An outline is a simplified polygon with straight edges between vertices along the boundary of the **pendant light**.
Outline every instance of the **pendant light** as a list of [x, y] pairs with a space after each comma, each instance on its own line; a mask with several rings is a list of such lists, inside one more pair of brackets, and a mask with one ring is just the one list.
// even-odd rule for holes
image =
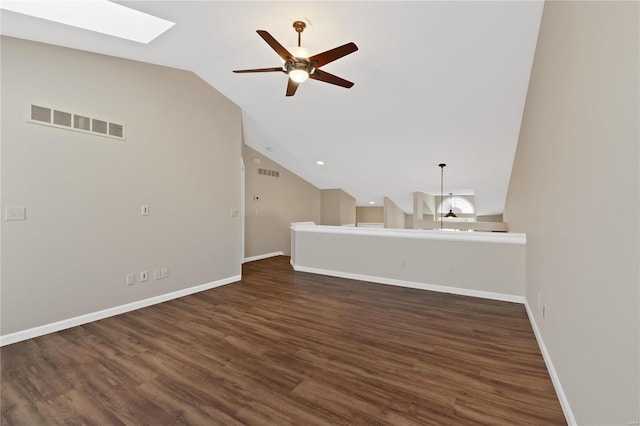
[[443, 217], [449, 218], [453, 218], [457, 217], [455, 213], [452, 210], [452, 197], [453, 193], [449, 193], [449, 205], [450, 209], [449, 212]]

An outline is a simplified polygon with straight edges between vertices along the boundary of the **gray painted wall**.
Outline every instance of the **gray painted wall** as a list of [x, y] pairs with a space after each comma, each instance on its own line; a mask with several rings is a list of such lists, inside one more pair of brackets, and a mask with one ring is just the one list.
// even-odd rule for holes
[[405, 229], [405, 212], [398, 206], [388, 197], [384, 197], [384, 228], [394, 228]]
[[332, 225], [337, 226], [356, 224], [356, 206], [355, 199], [350, 195], [341, 189], [323, 189], [321, 192], [321, 219], [320, 223], [323, 225]]
[[[245, 165], [245, 213], [245, 258], [282, 251], [285, 255], [290, 255], [290, 223], [295, 222], [301, 222], [310, 221], [320, 223], [320, 210], [321, 194], [319, 189], [246, 145], [243, 145], [243, 154]], [[258, 168], [280, 172], [278, 178], [258, 173]], [[259, 200], [254, 200], [257, 195]], [[260, 163], [256, 163], [256, 158]]]
[[340, 216], [342, 225], [356, 225], [356, 202], [355, 198], [343, 190], [340, 190]]
[[367, 223], [384, 223], [384, 211], [383, 207], [377, 206], [356, 206], [356, 222], [358, 223], [362, 222]]
[[[2, 212], [8, 206], [26, 206], [27, 221], [2, 222], [1, 331], [3, 335], [241, 274], [240, 217], [231, 217], [230, 210], [240, 208], [241, 113], [237, 106], [190, 72], [4, 37], [1, 52]], [[126, 125], [127, 141], [122, 141], [28, 123], [29, 106], [32, 102], [107, 119], [119, 120]], [[139, 271], [169, 267], [168, 279], [139, 283]], [[136, 285], [126, 286], [126, 274], [136, 273]], [[150, 216], [141, 216], [141, 204], [150, 205]]]
[[[587, 425], [625, 425], [640, 421], [640, 284], [639, 261], [640, 257], [639, 60], [639, 2], [547, 2], [545, 6], [518, 146], [504, 215], [511, 231], [527, 233], [526, 296], [578, 424]], [[537, 302], [539, 294], [545, 309], [545, 317]]]
[[503, 217], [502, 213], [497, 215], [491, 215], [477, 216], [476, 219], [479, 222], [503, 222]]
[[[294, 231], [295, 247], [294, 263], [296, 267], [309, 268], [325, 271], [360, 275], [364, 279], [381, 278], [430, 285], [452, 287], [467, 291], [486, 292], [523, 298], [525, 289], [525, 245], [484, 241], [482, 233], [452, 233], [445, 235], [440, 231], [320, 227], [310, 228], [303, 226]], [[510, 240], [511, 234], [489, 235], [489, 238]]]

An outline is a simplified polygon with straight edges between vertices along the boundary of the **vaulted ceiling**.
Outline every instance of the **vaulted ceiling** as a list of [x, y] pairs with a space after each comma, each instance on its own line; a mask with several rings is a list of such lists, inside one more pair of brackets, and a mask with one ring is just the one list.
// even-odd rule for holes
[[[410, 213], [414, 190], [440, 194], [440, 163], [446, 163], [444, 193], [474, 193], [478, 214], [502, 213], [516, 147], [543, 7], [543, 1], [424, 1], [327, 2], [161, 1], [120, 1], [125, 5], [177, 23], [174, 27], [147, 45], [128, 41], [2, 10], [1, 34], [193, 71], [242, 108], [245, 143], [320, 188], [341, 188], [355, 197], [358, 205], [381, 204], [386, 195]], [[313, 80], [303, 83], [293, 97], [285, 97], [286, 75], [281, 73], [233, 74], [234, 69], [272, 67], [282, 64], [275, 52], [255, 33], [259, 29], [266, 30], [286, 47], [296, 46], [297, 39], [292, 24], [296, 19], [307, 22], [301, 44], [315, 54], [352, 41], [360, 50], [322, 68], [356, 84], [349, 90]]]

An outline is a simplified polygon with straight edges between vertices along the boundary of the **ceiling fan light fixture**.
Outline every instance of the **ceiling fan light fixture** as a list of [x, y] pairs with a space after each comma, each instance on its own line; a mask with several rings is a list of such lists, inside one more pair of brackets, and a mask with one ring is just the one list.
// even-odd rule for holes
[[299, 85], [309, 78], [349, 89], [354, 83], [319, 69], [320, 67], [357, 51], [358, 47], [353, 42], [310, 56], [307, 50], [301, 47], [301, 34], [307, 25], [302, 21], [294, 21], [293, 26], [298, 36], [298, 42], [296, 47], [287, 49], [280, 44], [271, 34], [264, 30], [257, 30], [258, 35], [275, 51], [283, 62], [283, 67], [276, 67], [238, 70], [233, 70], [234, 73], [282, 72], [288, 75], [288, 80], [286, 93], [287, 97], [294, 95]]
[[302, 83], [308, 79], [309, 78], [309, 74], [306, 70], [302, 69], [294, 69], [289, 72], [289, 78], [295, 82], [298, 83]]
[[291, 47], [288, 49], [291, 54], [296, 57], [296, 58], [306, 60], [310, 55], [311, 57], [309, 50], [303, 47], [297, 46], [293, 47]]

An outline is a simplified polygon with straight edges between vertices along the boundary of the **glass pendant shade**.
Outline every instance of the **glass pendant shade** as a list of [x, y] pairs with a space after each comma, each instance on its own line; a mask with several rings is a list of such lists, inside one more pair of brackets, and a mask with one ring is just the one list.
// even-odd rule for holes
[[303, 47], [297, 46], [293, 47], [290, 47], [288, 50], [291, 54], [297, 58], [302, 59], [306, 59], [310, 56], [309, 51], [309, 50]]
[[289, 78], [295, 82], [298, 83], [302, 83], [308, 79], [309, 78], [309, 74], [306, 70], [300, 69], [295, 69], [289, 72]]

